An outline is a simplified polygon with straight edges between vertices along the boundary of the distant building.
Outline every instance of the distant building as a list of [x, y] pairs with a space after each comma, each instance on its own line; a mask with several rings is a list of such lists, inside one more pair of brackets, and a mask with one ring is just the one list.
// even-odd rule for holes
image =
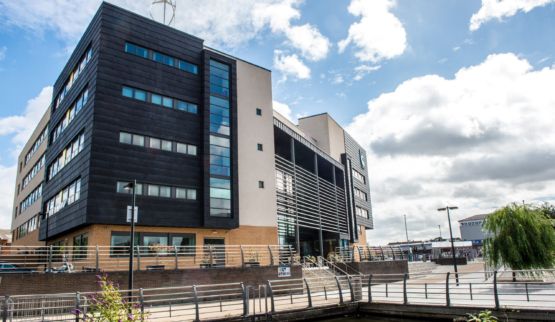
[[473, 246], [482, 246], [484, 241], [487, 237], [487, 232], [484, 231], [482, 226], [485, 219], [490, 214], [479, 214], [481, 215], [476, 215], [463, 219], [459, 221], [460, 227], [461, 238], [466, 241], [472, 241]]
[[7, 246], [11, 245], [12, 239], [11, 233], [9, 229], [0, 229], [0, 246]]

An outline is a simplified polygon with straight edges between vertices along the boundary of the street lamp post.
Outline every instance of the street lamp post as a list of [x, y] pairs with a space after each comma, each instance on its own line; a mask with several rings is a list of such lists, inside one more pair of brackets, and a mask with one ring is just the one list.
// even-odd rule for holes
[[130, 232], [130, 245], [129, 264], [128, 281], [129, 297], [129, 301], [131, 301], [132, 292], [133, 288], [133, 275], [134, 267], [133, 269], [134, 261], [134, 247], [135, 217], [136, 195], [136, 186], [137, 184], [135, 179], [134, 181], [127, 184], [124, 188], [126, 191], [132, 190], [132, 197], [131, 218], [130, 223], [131, 227]]
[[439, 233], [440, 241], [442, 239], [441, 226], [442, 225], [438, 225]]
[[407, 224], [406, 215], [405, 213], [404, 218], [405, 230], [407, 243], [409, 242], [408, 231]]
[[457, 287], [459, 285], [459, 281], [458, 272], [455, 253], [455, 249], [452, 231], [450, 216], [450, 212], [448, 211], [458, 209], [458, 207], [454, 206], [451, 207], [449, 206], [446, 207], [436, 209], [439, 211], [446, 211], [447, 213], [449, 225], [449, 230], [451, 242], [451, 246], [452, 256], [455, 274], [456, 279], [456, 283]]

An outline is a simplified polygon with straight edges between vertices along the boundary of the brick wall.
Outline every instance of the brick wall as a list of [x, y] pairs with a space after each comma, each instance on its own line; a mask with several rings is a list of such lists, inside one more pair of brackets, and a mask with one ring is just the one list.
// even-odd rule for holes
[[[211, 284], [243, 282], [247, 285], [265, 284], [267, 280], [273, 280], [277, 279], [278, 266], [272, 267], [196, 269], [156, 271], [140, 271], [134, 273], [134, 288], [147, 288]], [[26, 294], [41, 294], [71, 292], [83, 292], [99, 290], [96, 281], [96, 273], [79, 272], [77, 273], [43, 274], [0, 274], [0, 296]], [[109, 278], [120, 285], [122, 289], [127, 288], [128, 272], [114, 272], [108, 274]], [[302, 269], [299, 265], [291, 267], [291, 278], [302, 278]]]

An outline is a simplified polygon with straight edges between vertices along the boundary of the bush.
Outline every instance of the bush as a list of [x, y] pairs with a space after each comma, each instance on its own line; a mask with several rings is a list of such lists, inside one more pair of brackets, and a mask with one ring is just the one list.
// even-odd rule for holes
[[484, 310], [486, 311], [482, 311], [477, 315], [468, 314], [469, 318], [465, 321], [470, 322], [494, 322], [498, 321], [498, 318], [492, 315], [492, 312], [488, 310]]
[[[88, 309], [82, 321], [109, 322], [127, 322], [144, 321], [145, 316], [140, 310], [137, 305], [124, 300], [118, 287], [111, 281], [109, 281], [107, 275], [98, 276], [98, 282], [101, 288], [101, 292], [89, 299], [89, 304]], [[80, 315], [80, 312], [75, 313]]]

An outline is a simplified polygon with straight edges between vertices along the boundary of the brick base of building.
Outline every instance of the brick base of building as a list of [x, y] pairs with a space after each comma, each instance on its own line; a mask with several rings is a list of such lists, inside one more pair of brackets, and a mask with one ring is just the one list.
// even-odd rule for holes
[[[278, 266], [266, 267], [228, 268], [217, 268], [153, 271], [138, 271], [134, 273], [134, 288], [150, 288], [183, 286], [243, 282], [247, 285], [259, 285], [264, 284], [269, 280], [286, 279], [278, 277]], [[67, 273], [51, 274], [47, 273], [33, 274], [0, 274], [0, 296], [11, 295], [65, 293], [98, 291], [99, 287], [97, 283], [97, 273], [91, 272], [78, 272], [74, 273]], [[127, 289], [128, 272], [112, 272], [107, 274], [110, 279], [119, 285], [121, 289]], [[288, 279], [302, 279], [302, 269], [300, 265], [291, 266], [291, 275]]]

